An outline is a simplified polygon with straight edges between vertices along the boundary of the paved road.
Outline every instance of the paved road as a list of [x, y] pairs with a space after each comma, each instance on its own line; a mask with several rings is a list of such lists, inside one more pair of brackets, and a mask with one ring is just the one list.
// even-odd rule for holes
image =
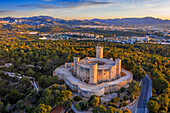
[[147, 113], [148, 111], [147, 112], [146, 102], [149, 101], [150, 96], [151, 98], [152, 86], [152, 81], [148, 75], [146, 74], [142, 81], [142, 86], [143, 86], [141, 94], [139, 98], [138, 104], [137, 108], [136, 113]]

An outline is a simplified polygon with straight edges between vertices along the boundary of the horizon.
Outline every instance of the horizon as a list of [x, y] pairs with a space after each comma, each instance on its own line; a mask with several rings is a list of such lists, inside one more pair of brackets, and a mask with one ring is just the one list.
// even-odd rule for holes
[[122, 19], [135, 18], [152, 18], [164, 20], [170, 20], [170, 19], [165, 18], [165, 19], [157, 17], [150, 16], [136, 17], [120, 17], [106, 18], [88, 18], [90, 19], [85, 18], [79, 19], [74, 18], [72, 19], [66, 19], [58, 17], [50, 16], [46, 15], [35, 15], [31, 16], [25, 16], [21, 17], [23, 16], [19, 17], [13, 16], [8, 16], [0, 17], [1, 18], [6, 18], [10, 17], [11, 18], [20, 18], [18, 19], [23, 18], [36, 17], [44, 16], [45, 17], [52, 17], [57, 19], [58, 18], [58, 19], [67, 20], [86, 20], [99, 19], [103, 20], [112, 19]]
[[19, 18], [22, 17], [29, 17], [39, 15], [46, 15], [67, 20], [71, 20], [73, 19], [80, 20], [97, 18], [101, 19], [105, 19], [126, 18], [136, 18], [151, 17], [158, 18], [166, 20], [170, 20], [170, 6], [169, 8], [170, 1], [168, 0], [104, 0], [106, 1], [98, 0], [26, 0], [22, 1], [14, 0], [8, 0], [4, 1], [1, 1], [0, 8], [0, 17], [8, 17], [10, 16]]

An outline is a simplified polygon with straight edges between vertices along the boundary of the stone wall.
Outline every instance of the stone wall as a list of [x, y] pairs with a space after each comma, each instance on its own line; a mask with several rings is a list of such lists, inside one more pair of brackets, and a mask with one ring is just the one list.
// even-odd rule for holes
[[96, 50], [96, 58], [103, 58], [103, 47], [98, 47], [97, 45]]
[[100, 96], [104, 95], [105, 91], [105, 88], [102, 88], [96, 91], [87, 91], [79, 89], [81, 91], [78, 91], [82, 93], [80, 94], [84, 97], [88, 97], [89, 99], [92, 95], [96, 95]]
[[77, 71], [77, 64], [78, 64], [80, 59], [78, 58], [80, 57], [74, 57], [74, 72], [76, 75]]
[[[70, 68], [65, 68], [65, 65], [58, 67], [53, 73], [53, 76], [58, 75], [59, 79], [61, 79], [65, 80], [66, 84], [74, 91], [79, 92], [82, 96], [87, 97], [91, 97], [89, 96], [96, 95], [101, 96], [105, 94], [106, 93], [110, 93], [116, 91], [117, 91], [122, 87], [129, 83], [133, 80], [133, 76], [132, 73], [123, 69], [120, 71], [124, 71], [122, 72], [126, 73], [125, 79], [121, 80], [121, 78], [118, 79], [118, 81], [109, 82], [105, 82], [101, 84], [95, 85], [90, 85], [85, 83], [74, 77], [70, 71], [69, 72]], [[105, 70], [98, 73], [109, 73], [112, 72], [110, 71], [116, 72], [116, 66], [113, 67], [113, 68], [109, 70]], [[90, 74], [94, 76], [94, 70], [97, 70], [96, 72], [101, 71], [97, 69], [97, 65], [93, 65], [92, 70], [93, 68], [93, 74]], [[109, 74], [109, 79], [110, 77], [114, 77], [115, 73], [114, 72], [113, 76], [111, 75]], [[95, 83], [97, 79], [93, 78], [93, 83]], [[84, 70], [84, 74], [86, 72], [90, 72], [88, 70]], [[99, 78], [100, 81], [100, 79], [102, 80], [104, 78]], [[82, 71], [81, 68], [80, 71]], [[88, 73], [87, 75], [89, 75]], [[105, 77], [104, 75], [103, 77]]]
[[[65, 80], [66, 83], [70, 88], [71, 89], [76, 92], [80, 93], [82, 96], [87, 97], [91, 97], [92, 95], [96, 95], [101, 96], [105, 94], [106, 93], [110, 93], [116, 91], [117, 91], [122, 87], [123, 87], [127, 84], [131, 82], [133, 79], [133, 75], [129, 72], [127, 71], [125, 72], [128, 72], [129, 76], [130, 75], [132, 76], [123, 81], [117, 84], [110, 85], [106, 85], [103, 87], [101, 87], [97, 89], [92, 90], [86, 89], [81, 89], [81, 87], [80, 87], [72, 82], [72, 81], [68, 79], [67, 75], [59, 73], [54, 73], [54, 75], [52, 76], [58, 75], [59, 79], [61, 79]], [[83, 84], [83, 85], [87, 85], [87, 87], [91, 87], [92, 86], [84, 83]], [[101, 85], [106, 84], [108, 83], [103, 83], [100, 85], [98, 86], [103, 86]], [[125, 71], [124, 69], [123, 71]]]
[[77, 74], [77, 78], [81, 79], [81, 80], [86, 78], [90, 78], [90, 69], [82, 67], [78, 65]]
[[109, 75], [110, 70], [106, 69], [101, 69], [103, 70], [98, 70], [97, 78], [98, 76], [97, 80], [98, 78], [98, 83], [105, 82], [110, 80]]
[[[109, 81], [114, 80], [118, 78], [116, 75], [116, 66], [111, 67], [113, 68], [107, 69], [97, 69], [97, 83], [99, 83]], [[90, 69], [88, 68], [81, 67], [78, 63], [77, 65], [77, 72], [76, 77], [82, 80], [85, 79], [90, 79]]]
[[109, 74], [110, 78], [109, 76], [110, 80], [113, 80], [117, 78], [116, 73], [116, 65], [111, 68], [109, 73], [111, 74]]
[[116, 67], [116, 73], [118, 79], [121, 75], [121, 59], [115, 59]]
[[89, 84], [97, 84], [98, 83], [97, 80], [98, 80], [97, 75], [98, 71], [97, 73], [97, 65], [98, 67], [97, 63], [95, 64], [91, 64], [90, 67], [90, 79]]

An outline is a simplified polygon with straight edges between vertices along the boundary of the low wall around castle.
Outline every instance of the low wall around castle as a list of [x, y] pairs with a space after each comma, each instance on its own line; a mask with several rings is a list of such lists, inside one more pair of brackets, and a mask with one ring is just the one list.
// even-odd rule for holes
[[100, 96], [104, 95], [105, 91], [105, 88], [103, 88], [96, 91], [88, 91], [79, 89], [82, 91], [80, 91], [83, 97], [88, 97], [89, 99], [92, 95], [96, 95]]
[[[54, 72], [53, 76], [58, 75], [59, 79], [61, 79], [65, 80], [66, 83], [70, 88], [71, 89], [76, 92], [80, 93], [83, 97], [87, 97], [88, 98], [92, 96], [92, 95], [96, 95], [101, 96], [105, 94], [105, 93], [109, 93], [117, 91], [122, 87], [123, 87], [129, 83], [133, 80], [133, 75], [129, 72], [123, 69], [122, 70], [124, 73], [125, 71], [127, 75], [128, 74], [125, 80], [122, 81], [117, 83], [118, 84], [113, 84], [110, 82], [106, 82], [95, 86], [93, 85], [86, 84], [81, 81], [79, 81], [75, 83], [73, 82], [75, 81], [71, 79], [76, 79], [76, 80], [78, 79], [69, 74], [71, 73], [65, 73], [60, 70], [60, 68], [62, 68], [61, 66], [59, 69]], [[72, 78], [70, 79], [69, 77], [71, 76]], [[94, 88], [94, 89], [92, 88], [93, 86]]]

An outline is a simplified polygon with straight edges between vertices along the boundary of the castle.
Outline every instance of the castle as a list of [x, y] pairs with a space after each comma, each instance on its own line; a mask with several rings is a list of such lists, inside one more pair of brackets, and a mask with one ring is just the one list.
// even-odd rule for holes
[[[116, 58], [114, 62], [113, 58], [108, 59], [104, 58], [103, 57], [103, 47], [98, 47], [97, 45], [96, 50], [96, 58], [91, 58], [87, 57], [83, 59], [81, 59], [81, 61], [79, 57], [74, 57], [74, 63], [65, 63], [65, 65], [63, 65], [55, 69], [53, 73], [53, 76], [57, 76], [56, 75], [60, 78], [58, 79], [63, 79], [68, 86], [74, 91], [79, 93], [80, 94], [85, 97], [89, 97], [93, 95], [103, 96], [105, 93], [110, 93], [116, 91], [117, 91], [122, 87], [123, 87], [129, 83], [133, 80], [133, 76], [132, 73], [126, 70], [121, 68], [121, 60]], [[123, 76], [120, 74], [123, 73]]]
[[104, 82], [112, 81], [119, 78], [121, 75], [121, 61], [120, 59], [116, 59], [114, 62], [112, 58], [108, 59], [104, 59], [103, 56], [103, 47], [98, 47], [97, 45], [96, 50], [96, 58], [92, 58], [86, 57], [86, 58], [81, 60], [77, 57], [74, 58], [74, 73], [76, 76], [78, 78], [84, 81], [88, 81], [88, 83], [93, 85], [96, 84]]

